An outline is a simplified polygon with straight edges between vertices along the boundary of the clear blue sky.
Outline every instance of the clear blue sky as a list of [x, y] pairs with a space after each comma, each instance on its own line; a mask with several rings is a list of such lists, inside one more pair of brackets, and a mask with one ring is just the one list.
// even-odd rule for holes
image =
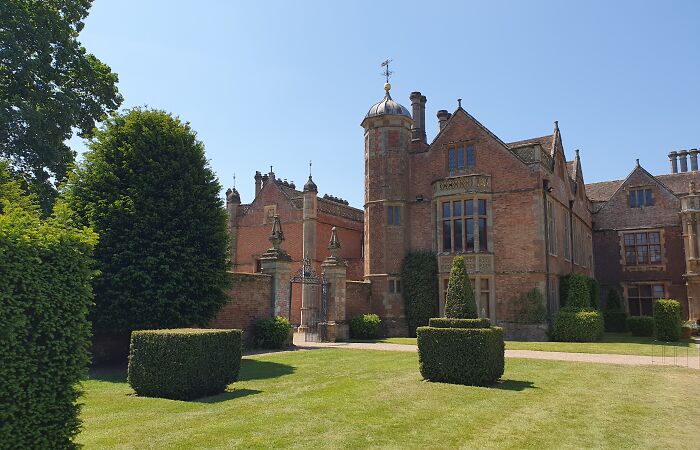
[[[146, 106], [167, 110], [190, 122], [204, 143], [208, 157], [224, 188], [232, 185], [234, 171], [243, 203], [252, 201], [254, 170], [268, 171], [272, 164], [277, 175], [302, 186], [308, 174], [308, 161], [313, 159], [313, 174], [320, 191], [345, 198], [359, 208], [363, 203], [363, 131], [359, 124], [370, 106], [384, 96], [379, 63], [388, 56], [393, 59], [392, 97], [410, 109], [409, 92], [417, 90], [427, 96], [428, 140], [436, 135], [438, 109], [454, 110], [460, 97], [466, 110], [506, 142], [550, 134], [553, 122], [558, 119], [568, 159], [580, 148], [586, 182], [625, 178], [637, 157], [652, 174], [669, 173], [668, 151], [700, 147], [700, 3], [696, 1], [476, 2], [344, 1], [176, 1], [96, 0], [81, 36], [82, 43], [118, 74], [125, 107]], [[75, 149], [82, 151], [85, 147], [74, 138]]]

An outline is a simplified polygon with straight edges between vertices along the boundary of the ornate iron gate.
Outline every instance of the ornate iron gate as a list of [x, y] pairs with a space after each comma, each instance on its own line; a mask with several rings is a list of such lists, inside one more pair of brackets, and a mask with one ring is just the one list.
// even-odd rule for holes
[[[300, 269], [290, 280], [290, 309], [291, 305], [292, 285], [296, 283], [302, 285], [302, 300], [301, 311], [304, 318], [308, 317], [307, 324], [301, 323], [302, 326], [306, 325], [305, 336], [305, 342], [322, 342], [327, 340], [326, 331], [326, 326], [328, 310], [327, 306], [328, 302], [329, 284], [325, 279], [323, 274], [317, 275], [309, 258], [304, 258]], [[312, 292], [309, 298], [309, 305], [304, 305], [303, 295], [304, 287]]]

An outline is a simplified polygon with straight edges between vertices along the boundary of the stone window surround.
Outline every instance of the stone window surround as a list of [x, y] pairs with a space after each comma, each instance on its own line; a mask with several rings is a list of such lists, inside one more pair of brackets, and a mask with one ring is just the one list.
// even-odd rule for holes
[[401, 278], [399, 277], [389, 277], [387, 280], [387, 290], [389, 294], [394, 295], [400, 295], [402, 290], [401, 282]]
[[572, 232], [572, 217], [568, 210], [564, 210], [565, 215], [564, 220], [564, 241], [563, 256], [565, 261], [570, 262], [572, 261], [572, 249], [573, 245], [571, 237], [573, 233]]
[[[493, 253], [494, 240], [493, 231], [493, 216], [492, 195], [487, 193], [471, 193], [467, 194], [463, 194], [438, 197], [434, 199], [437, 219], [435, 227], [436, 231], [436, 246], [439, 255], [458, 254]], [[449, 251], [443, 251], [443, 226], [442, 228], [443, 219], [442, 202], [451, 202], [459, 200], [463, 201], [468, 200], [473, 200], [475, 204], [473, 218], [478, 219], [478, 200], [486, 200], [487, 224], [487, 248], [485, 252], [477, 249], [479, 241], [479, 232], [478, 227], [475, 227], [474, 239], [475, 243], [475, 252], [463, 250], [459, 252]], [[466, 248], [466, 241], [463, 241], [463, 248]]]
[[[671, 281], [642, 281], [638, 282], [622, 282], [624, 305], [625, 311], [630, 315], [629, 300], [629, 287], [637, 287], [641, 285], [659, 285], [663, 286], [664, 294], [662, 298], [666, 298], [670, 291]], [[656, 299], [652, 298], [652, 313], [653, 311], [653, 301]]]
[[[481, 141], [477, 139], [464, 139], [454, 141], [446, 142], [442, 145], [443, 149], [445, 174], [446, 172], [450, 177], [455, 176], [475, 173], [474, 172], [476, 165], [476, 152], [477, 144]], [[464, 168], [450, 170], [448, 153], [450, 148], [457, 148], [461, 146], [464, 148], [464, 153], [465, 163]], [[472, 146], [474, 153], [474, 166], [467, 166], [467, 146]]]
[[[657, 227], [651, 227], [649, 228], [639, 228], [618, 230], [618, 243], [620, 250], [620, 264], [623, 271], [665, 271], [667, 260], [665, 253], [666, 246], [664, 229]], [[651, 232], [660, 232], [660, 245], [661, 261], [653, 264], [639, 264], [627, 265], [626, 260], [624, 240], [624, 234], [630, 234], [637, 233], [642, 232], [648, 233]]]
[[557, 241], [557, 227], [556, 212], [558, 208], [555, 208], [555, 203], [559, 203], [549, 196], [547, 198], [547, 230], [548, 234], [547, 251], [549, 255], [554, 256], [558, 256]]
[[[488, 315], [492, 322], [492, 323], [496, 323], [496, 310], [495, 279], [494, 275], [478, 274], [468, 274], [475, 298], [477, 302], [477, 306], [479, 317], [481, 317], [482, 307], [480, 302], [481, 296], [481, 280], [483, 279], [488, 280], [488, 295], [489, 293]], [[447, 287], [449, 280], [449, 275], [440, 275], [439, 292], [440, 290], [439, 296], [440, 300], [439, 305], [439, 313], [440, 317], [444, 317], [445, 313], [445, 306]]]
[[[655, 204], [655, 193], [652, 184], [645, 184], [643, 185], [626, 186], [622, 189], [626, 192], [626, 204], [627, 208], [641, 208], [641, 209], [653, 207]], [[644, 190], [647, 189], [651, 191], [652, 203], [651, 205], [638, 205], [634, 207], [630, 207], [630, 196], [632, 192], [636, 192], [640, 190]], [[646, 204], [646, 197], [645, 202]]]
[[[403, 211], [403, 203], [387, 202], [385, 204], [386, 224], [387, 226], [397, 228], [402, 226], [404, 222]], [[399, 224], [393, 223], [389, 223], [390, 215], [389, 217], [390, 212], [390, 208], [397, 208], [399, 219]]]

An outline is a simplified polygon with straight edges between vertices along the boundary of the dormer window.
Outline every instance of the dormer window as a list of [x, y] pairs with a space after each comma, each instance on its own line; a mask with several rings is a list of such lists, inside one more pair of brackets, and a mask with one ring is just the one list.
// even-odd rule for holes
[[652, 190], [648, 188], [643, 189], [633, 189], [629, 191], [629, 206], [632, 208], [653, 206], [653, 199]]
[[450, 172], [460, 171], [465, 169], [465, 168], [469, 170], [474, 168], [475, 164], [475, 154], [473, 145], [458, 145], [456, 146], [452, 146], [448, 148], [448, 168]]

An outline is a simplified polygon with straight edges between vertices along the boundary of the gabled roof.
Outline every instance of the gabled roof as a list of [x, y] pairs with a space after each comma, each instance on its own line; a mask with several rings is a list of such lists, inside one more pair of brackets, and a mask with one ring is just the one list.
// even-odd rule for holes
[[554, 135], [547, 135], [543, 136], [524, 140], [508, 143], [507, 146], [511, 149], [535, 145], [539, 145], [548, 150], [551, 156], [553, 152]]
[[609, 200], [622, 184], [624, 180], [615, 180], [609, 181], [586, 184], [586, 188], [589, 199], [594, 202], [603, 202]]
[[[657, 183], [660, 187], [673, 195], [677, 195], [674, 191], [665, 185], [659, 178], [652, 175], [639, 164], [639, 160], [637, 160], [637, 164], [634, 168], [624, 180], [602, 183], [595, 183], [602, 185], [608, 183], [605, 187], [605, 194], [607, 194], [611, 191], [613, 186], [617, 186], [616, 187], [605, 200], [593, 200], [590, 196], [590, 191], [586, 190], [592, 202], [593, 201], [604, 202], [601, 207], [595, 208], [595, 212], [599, 212], [601, 210], [606, 208], [609, 204], [607, 201], [617, 194], [617, 193], [635, 173], [639, 171], [653, 181]], [[600, 194], [602, 189], [597, 193]]]
[[443, 127], [439, 131], [431, 143], [430, 146], [437, 141], [440, 136], [449, 128], [449, 125], [456, 116], [460, 112], [475, 123], [479, 127], [507, 149], [510, 149], [508, 145], [471, 115], [465, 110], [460, 106], [455, 111], [449, 118]]
[[[654, 179], [677, 196], [687, 194], [689, 189], [689, 183], [693, 180], [696, 184], [700, 184], [700, 172], [696, 171], [694, 172], [686, 172], [671, 174], [667, 174], [655, 176], [651, 175]], [[603, 202], [608, 201], [617, 190], [621, 187], [625, 180], [615, 180], [610, 181], [587, 184], [586, 189], [590, 200], [596, 202]]]

